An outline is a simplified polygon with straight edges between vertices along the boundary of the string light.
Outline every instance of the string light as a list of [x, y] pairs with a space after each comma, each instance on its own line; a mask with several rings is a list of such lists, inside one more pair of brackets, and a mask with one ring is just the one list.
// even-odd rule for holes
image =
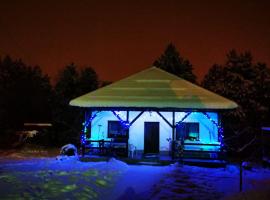
[[86, 136], [82, 131], [81, 135], [81, 139], [80, 137], [81, 141], [81, 144], [84, 145], [85, 145], [86, 141]]
[[82, 125], [83, 125], [83, 129], [81, 133], [81, 139], [80, 137], [81, 141], [81, 145], [82, 144], [84, 145], [86, 142], [87, 137], [86, 139], [86, 134], [88, 131], [88, 127], [90, 123], [94, 120], [97, 115], [98, 112], [96, 112], [96, 113], [87, 119], [85, 121]]
[[218, 129], [219, 139], [218, 137], [219, 141], [220, 143], [221, 141], [221, 147], [224, 147], [223, 140], [224, 137], [223, 132], [224, 132], [223, 127], [210, 117], [206, 112], [202, 112], [206, 118], [208, 118]]
[[118, 111], [112, 111], [113, 113], [117, 118], [120, 122], [121, 126], [125, 129], [129, 129], [131, 125], [130, 124], [128, 121], [124, 120], [120, 117], [120, 112]]
[[[224, 138], [223, 131], [224, 133], [223, 127], [219, 124], [213, 119], [210, 117], [208, 113], [204, 112], [201, 113], [217, 127], [219, 136], [218, 137], [219, 142], [221, 143], [221, 147], [223, 148], [224, 147], [223, 138]], [[187, 112], [185, 116], [179, 121], [176, 123], [176, 127], [181, 125], [182, 122], [192, 113], [197, 113], [195, 112]]]
[[[217, 127], [219, 136], [218, 138], [221, 143], [221, 147], [224, 147], [223, 140], [224, 136], [223, 135], [223, 127], [210, 117], [208, 113], [204, 112], [201, 113]], [[95, 113], [95, 114], [88, 118], [83, 124], [83, 130], [81, 136], [81, 143], [84, 144], [85, 144], [86, 140], [86, 132], [87, 134], [89, 124], [94, 120], [97, 115], [97, 113]], [[124, 129], [129, 129], [131, 125], [128, 121], [122, 119], [120, 115], [121, 115], [121, 112], [119, 111], [112, 111], [112, 112], [116, 117], [119, 121], [121, 125]], [[177, 127], [181, 125], [181, 123], [192, 113], [196, 113], [194, 112], [187, 112], [180, 121], [177, 122], [175, 126]]]

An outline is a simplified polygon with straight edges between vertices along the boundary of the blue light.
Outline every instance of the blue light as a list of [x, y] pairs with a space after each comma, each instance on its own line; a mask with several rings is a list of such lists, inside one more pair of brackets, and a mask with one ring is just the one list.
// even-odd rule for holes
[[113, 113], [117, 118], [120, 122], [122, 127], [125, 129], [129, 129], [131, 125], [130, 124], [128, 121], [124, 120], [120, 117], [120, 114], [117, 114], [120, 112], [112, 111]]
[[223, 138], [224, 138], [223, 131], [224, 131], [222, 126], [220, 125], [214, 120], [205, 112], [202, 112], [206, 118], [207, 117], [218, 129], [219, 139], [218, 137], [219, 141], [220, 143], [221, 141], [221, 147], [224, 147]]
[[81, 144], [83, 144], [83, 146], [86, 142], [86, 135], [83, 133], [81, 133]]
[[[185, 122], [192, 122], [203, 123], [203, 127], [199, 130], [202, 132], [201, 135], [200, 142], [207, 144], [216, 144], [220, 148], [224, 146], [223, 141], [223, 129], [218, 122], [217, 114], [203, 112], [188, 110], [185, 112], [175, 112], [177, 119], [174, 129], [180, 126]], [[131, 121], [127, 120], [127, 115], [126, 111], [110, 110], [106, 110], [104, 121], [101, 121], [96, 125], [92, 127], [95, 131], [92, 131], [91, 138], [99, 139], [99, 136], [102, 132], [102, 138], [104, 138], [104, 134], [107, 130], [105, 126], [100, 130], [100, 128], [96, 127], [103, 123], [107, 123], [107, 116], [111, 119], [115, 118], [123, 128], [122, 130], [128, 130], [135, 123], [132, 120], [136, 115], [135, 111], [130, 113], [130, 117]], [[95, 119], [98, 116], [103, 118], [103, 116], [99, 115], [99, 112], [93, 112], [93, 116], [88, 116], [83, 124], [83, 126], [80, 139], [81, 139], [81, 144], [84, 145], [88, 139], [87, 134], [90, 129], [90, 125], [91, 121]], [[137, 139], [137, 137], [139, 138], [142, 136], [134, 136], [133, 134], [131, 142], [138, 144], [139, 147], [143, 149], [143, 147], [141, 144], [141, 140]], [[141, 121], [135, 124], [135, 129], [144, 125], [142, 122], [149, 118], [149, 115], [143, 115]], [[211, 133], [208, 137], [208, 128]], [[152, 113], [152, 117], [156, 117]], [[130, 131], [133, 132], [134, 128]], [[212, 122], [213, 126], [210, 126]], [[204, 120], [202, 122], [199, 120]], [[143, 126], [142, 128], [141, 132], [143, 130]], [[107, 137], [105, 134], [105, 138]]]
[[92, 122], [97, 115], [97, 111], [94, 115], [85, 120], [85, 122], [81, 125], [83, 125], [83, 129], [81, 133], [81, 144], [83, 144], [83, 146], [86, 142], [86, 132], [87, 134], [89, 124]]
[[96, 113], [88, 119], [83, 123], [84, 129], [84, 131], [86, 127], [87, 128], [92, 121], [97, 115], [97, 113]]

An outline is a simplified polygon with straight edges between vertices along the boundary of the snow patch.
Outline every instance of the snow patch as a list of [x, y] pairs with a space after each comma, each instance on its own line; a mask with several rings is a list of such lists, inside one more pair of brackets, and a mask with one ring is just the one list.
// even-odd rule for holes
[[73, 156], [78, 156], [77, 149], [73, 144], [67, 144], [63, 146], [60, 151], [60, 155]]
[[61, 161], [72, 161], [79, 160], [79, 159], [78, 155], [74, 156], [60, 155], [56, 157], [56, 160]]
[[[107, 162], [81, 162], [74, 156], [57, 156], [58, 159], [52, 158], [37, 158], [25, 160], [7, 160], [1, 163], [1, 174], [0, 179], [1, 197], [14, 197], [13, 199], [20, 198], [21, 193], [25, 192], [32, 197], [41, 193], [50, 199], [53, 199], [53, 195], [57, 195], [58, 199], [80, 199], [84, 198], [89, 199], [146, 199], [218, 199], [222, 198], [235, 199], [269, 199], [270, 170], [254, 165], [252, 171], [243, 169], [243, 192], [239, 194], [239, 165], [229, 165], [225, 168], [210, 168], [173, 164], [169, 166], [157, 166], [129, 165], [114, 158], [111, 159]], [[54, 193], [56, 187], [58, 188], [57, 193]]]
[[126, 163], [121, 161], [114, 158], [110, 158], [107, 163], [111, 167], [115, 169], [127, 169], [129, 167]]
[[226, 167], [226, 171], [227, 171], [233, 174], [239, 174], [239, 167], [235, 165], [227, 165]]

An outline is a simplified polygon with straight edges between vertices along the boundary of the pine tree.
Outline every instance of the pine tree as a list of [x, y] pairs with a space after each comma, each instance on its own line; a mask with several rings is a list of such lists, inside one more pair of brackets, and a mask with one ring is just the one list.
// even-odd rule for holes
[[180, 77], [191, 82], [195, 83], [196, 81], [196, 76], [192, 73], [193, 69], [192, 65], [189, 61], [189, 60], [182, 58], [176, 48], [171, 42], [166, 48], [163, 54], [155, 61], [154, 61], [153, 65], [175, 75]]
[[230, 129], [226, 134], [233, 134], [233, 130], [240, 132], [244, 130], [250, 130], [248, 135], [243, 135], [246, 136], [235, 143], [238, 145], [245, 144], [246, 140], [251, 140], [248, 137], [260, 132], [260, 127], [266, 124], [270, 123], [269, 117], [270, 115], [270, 70], [265, 64], [259, 63], [253, 63], [252, 56], [249, 52], [237, 53], [234, 49], [227, 54], [227, 58], [225, 64], [221, 65], [214, 64], [205, 76], [202, 82], [202, 86], [212, 91], [237, 102], [239, 106], [237, 109], [231, 112], [224, 113], [224, 126]]
[[10, 144], [12, 136], [16, 131], [20, 130], [25, 122], [50, 122], [51, 118], [52, 90], [49, 78], [48, 76], [43, 74], [40, 67], [36, 66], [28, 66], [21, 60], [13, 59], [7, 56], [0, 60], [0, 95], [1, 93], [0, 102], [0, 128], [1, 140], [0, 144], [6, 145]]
[[55, 99], [53, 112], [54, 114], [54, 123], [55, 131], [57, 135], [55, 142], [59, 145], [60, 144], [62, 145], [67, 143], [71, 143], [75, 144], [79, 142], [79, 135], [82, 127], [81, 124], [83, 118], [83, 114], [79, 108], [75, 107], [69, 105], [69, 101], [72, 99], [94, 90], [98, 88], [99, 81], [96, 72], [90, 67], [86, 67], [79, 71], [77, 67], [74, 63], [72, 63], [59, 72], [57, 81], [55, 87]]

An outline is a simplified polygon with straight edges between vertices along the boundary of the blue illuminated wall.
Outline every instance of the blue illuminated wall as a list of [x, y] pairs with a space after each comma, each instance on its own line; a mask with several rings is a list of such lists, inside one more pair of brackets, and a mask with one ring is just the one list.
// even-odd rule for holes
[[[218, 151], [220, 142], [218, 126], [218, 114], [214, 112], [200, 113], [202, 112], [192, 112], [185, 118], [183, 122], [195, 122], [199, 123], [199, 141], [193, 141], [185, 140], [185, 143], [189, 143], [189, 145], [185, 145], [185, 149], [194, 150], [199, 150], [203, 151], [208, 150]], [[170, 142], [169, 142], [172, 138], [172, 128], [155, 112], [149, 112], [147, 111], [142, 114], [139, 119], [132, 124], [129, 129], [129, 143], [134, 145], [137, 150], [143, 151], [144, 147], [144, 122], [159, 122], [160, 126], [159, 142], [160, 146], [159, 148], [161, 152], [170, 150]], [[91, 140], [98, 140], [103, 139], [108, 140], [107, 136], [108, 132], [108, 120], [119, 120], [111, 111], [103, 111], [96, 114], [95, 118], [91, 121]], [[181, 121], [187, 113], [183, 112], [175, 112], [175, 122]], [[172, 124], [172, 112], [161, 112], [162, 115]], [[129, 121], [132, 121], [140, 112], [136, 111], [129, 111]], [[121, 111], [116, 113], [121, 119], [126, 120], [126, 111]], [[215, 144], [218, 146], [213, 146], [211, 145], [207, 146], [207, 144]], [[202, 145], [192, 145], [193, 143]]]

